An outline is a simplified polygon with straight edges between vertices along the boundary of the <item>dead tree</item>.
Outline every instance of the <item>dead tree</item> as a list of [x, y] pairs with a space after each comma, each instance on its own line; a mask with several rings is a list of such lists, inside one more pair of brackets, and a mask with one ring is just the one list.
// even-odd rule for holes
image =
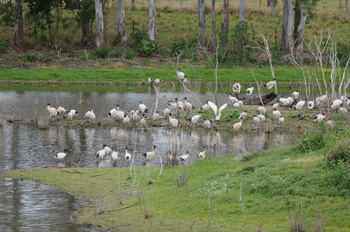
[[21, 46], [23, 43], [24, 38], [23, 37], [23, 9], [22, 0], [16, 0], [15, 3], [15, 27], [14, 25], [15, 37], [14, 42], [16, 46]]
[[125, 15], [124, 0], [118, 0], [117, 12], [118, 24], [118, 33], [121, 39], [121, 43], [124, 47], [126, 45], [127, 39], [126, 29], [125, 22]]
[[148, 32], [148, 36], [150, 40], [155, 41], [156, 41], [157, 31], [157, 24], [156, 15], [155, 0], [149, 0], [149, 19]]
[[198, 29], [198, 37], [200, 42], [204, 42], [204, 41], [206, 37], [206, 31], [205, 14], [205, 0], [198, 0], [198, 22], [199, 20]]
[[97, 48], [102, 47], [105, 45], [104, 38], [104, 29], [103, 16], [102, 1], [100, 0], [95, 0], [95, 15], [96, 33], [96, 46]]
[[223, 3], [223, 21], [222, 28], [221, 43], [222, 48], [226, 48], [228, 44], [228, 40], [229, 26], [229, 0], [224, 0]]

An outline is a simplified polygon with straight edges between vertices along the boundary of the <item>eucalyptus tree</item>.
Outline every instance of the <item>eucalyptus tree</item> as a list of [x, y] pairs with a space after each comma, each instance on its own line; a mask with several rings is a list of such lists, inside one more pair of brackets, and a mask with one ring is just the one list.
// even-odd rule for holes
[[205, 0], [198, 0], [198, 22], [199, 20], [198, 29], [198, 35], [199, 41], [204, 42], [206, 38], [206, 31], [205, 14]]
[[240, 4], [239, 17], [239, 23], [240, 25], [245, 23], [245, 0], [240, 0]]
[[103, 12], [103, 4], [102, 0], [95, 0], [95, 17], [96, 35], [96, 46], [97, 48], [102, 47], [104, 47], [105, 43], [104, 35], [104, 31]]
[[125, 15], [124, 0], [118, 0], [117, 12], [118, 24], [118, 33], [121, 39], [121, 43], [122, 45], [126, 45], [127, 39], [126, 30], [125, 19]]
[[149, 0], [149, 17], [148, 32], [148, 36], [150, 40], [155, 41], [156, 41], [157, 31], [157, 26], [156, 13], [155, 0]]
[[24, 38], [23, 33], [23, 7], [22, 0], [16, 0], [15, 3], [15, 20], [14, 29], [15, 35], [14, 40], [14, 44], [18, 46], [22, 45], [23, 43]]
[[228, 40], [229, 26], [229, 0], [224, 0], [223, 3], [223, 19], [221, 40], [222, 48], [226, 48], [228, 44]]

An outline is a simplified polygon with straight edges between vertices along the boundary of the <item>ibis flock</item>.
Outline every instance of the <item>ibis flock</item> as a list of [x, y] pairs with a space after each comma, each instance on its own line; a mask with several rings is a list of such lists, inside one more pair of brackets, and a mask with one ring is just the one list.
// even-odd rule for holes
[[[140, 101], [136, 109], [129, 112], [125, 111], [117, 104], [115, 108], [106, 113], [112, 119], [118, 121], [122, 124], [126, 125], [131, 124], [146, 128], [150, 121], [162, 120], [163, 125], [167, 125], [173, 128], [180, 127], [182, 123], [185, 124], [186, 120], [179, 122], [179, 117], [185, 115], [193, 129], [196, 129], [196, 124], [201, 122], [202, 128], [209, 129], [218, 123], [222, 118], [222, 113], [228, 106], [231, 107], [241, 109], [237, 121], [231, 127], [233, 131], [237, 131], [241, 129], [248, 120], [252, 120], [252, 124], [258, 127], [266, 121], [267, 117], [271, 118], [272, 122], [280, 125], [284, 123], [285, 119], [279, 110], [281, 106], [287, 109], [293, 109], [298, 112], [299, 117], [303, 109], [307, 110], [320, 109], [325, 107], [329, 104], [330, 108], [335, 112], [347, 113], [347, 109], [343, 105], [350, 106], [350, 98], [343, 99], [343, 98], [331, 101], [326, 95], [320, 96], [313, 100], [301, 99], [299, 91], [294, 91], [290, 97], [279, 97], [276, 102], [267, 107], [259, 104], [256, 109], [255, 114], [251, 115], [242, 109], [243, 103], [240, 96], [241, 92], [241, 83], [236, 83], [232, 85], [232, 92], [228, 96], [227, 103], [221, 105], [217, 105], [212, 101], [207, 101], [199, 108], [195, 110], [195, 105], [189, 101], [185, 96], [182, 101], [177, 98], [172, 98], [162, 111], [155, 111], [152, 115], [147, 105]], [[96, 158], [101, 159], [105, 159], [108, 155], [115, 161], [121, 158], [127, 160], [131, 160], [133, 156], [129, 152], [126, 146], [123, 153], [103, 143], [101, 150], [96, 151]], [[63, 116], [70, 120], [77, 118], [79, 114], [75, 109], [67, 110], [61, 106], [55, 108], [48, 104], [47, 109], [51, 118]], [[148, 160], [155, 159], [156, 155], [160, 155], [160, 149], [154, 144], [153, 149], [149, 151], [142, 151], [143, 157]], [[84, 114], [84, 118], [91, 122], [97, 119], [92, 107]], [[184, 83], [188, 82], [186, 74], [177, 70], [176, 74], [177, 78]], [[326, 119], [325, 113], [319, 113], [312, 118], [316, 122], [321, 122]], [[64, 159], [69, 152], [66, 148], [64, 151], [57, 153], [55, 157], [59, 160]], [[149, 85], [160, 85], [163, 81], [159, 79], [148, 78]], [[276, 80], [268, 82], [263, 87], [270, 89], [277, 86]], [[186, 153], [176, 158], [184, 162], [191, 156], [187, 150]], [[206, 151], [204, 149], [198, 152], [197, 156], [200, 160], [206, 157]], [[248, 98], [254, 93], [254, 86], [250, 86], [246, 91]], [[335, 123], [333, 120], [329, 120], [326, 125], [333, 127]], [[211, 110], [214, 114], [213, 118], [207, 118]], [[202, 114], [206, 114], [206, 117], [201, 120]]]

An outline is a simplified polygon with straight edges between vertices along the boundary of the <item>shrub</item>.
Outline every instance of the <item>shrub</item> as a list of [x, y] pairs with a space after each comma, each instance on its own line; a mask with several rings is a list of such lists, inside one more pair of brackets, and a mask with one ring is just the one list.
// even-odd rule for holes
[[119, 58], [123, 57], [125, 52], [125, 50], [123, 48], [119, 47], [118, 46], [113, 54], [114, 57]]
[[168, 56], [169, 55], [169, 51], [166, 49], [160, 49], [160, 55], [164, 56]]
[[137, 55], [136, 51], [132, 49], [127, 49], [129, 50], [126, 50], [125, 54], [125, 58], [128, 59], [132, 59], [137, 56]]
[[2, 37], [1, 36], [0, 43], [0, 52], [3, 53], [7, 52], [10, 46], [9, 41], [5, 39]]
[[176, 40], [175, 39], [171, 47], [171, 53], [175, 54], [179, 54], [181, 50], [184, 50], [185, 49], [185, 45], [184, 42]]
[[31, 54], [27, 53], [22, 57], [23, 61], [28, 62], [34, 62], [38, 60], [38, 58], [37, 54]]
[[326, 143], [326, 139], [325, 134], [326, 136], [326, 127], [323, 126], [320, 130], [316, 130], [312, 132], [309, 132], [303, 135], [302, 139], [298, 146], [297, 146], [299, 150], [303, 153], [306, 153], [311, 151], [315, 151], [320, 149], [324, 147]]
[[142, 55], [146, 57], [150, 57], [157, 49], [154, 41], [150, 40], [148, 37], [147, 33], [143, 30], [136, 29], [132, 35], [132, 37], [138, 50]]
[[106, 47], [99, 47], [101, 48], [97, 48], [95, 51], [95, 53], [96, 57], [101, 58], [107, 58], [110, 52], [110, 49]]
[[338, 163], [339, 161], [347, 163], [350, 161], [350, 139], [346, 138], [348, 139], [344, 139], [336, 143], [333, 147], [327, 154], [327, 160], [330, 162]]
[[338, 45], [337, 52], [337, 58], [339, 59], [340, 63], [341, 66], [345, 66], [350, 54], [350, 50], [348, 46], [344, 45], [340, 45], [339, 47]]

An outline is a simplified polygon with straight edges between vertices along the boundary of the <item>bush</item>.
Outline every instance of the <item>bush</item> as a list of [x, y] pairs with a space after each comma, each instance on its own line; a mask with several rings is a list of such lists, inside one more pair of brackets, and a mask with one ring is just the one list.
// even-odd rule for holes
[[123, 57], [125, 52], [125, 50], [123, 48], [119, 47], [118, 46], [113, 54], [114, 57], [119, 58]]
[[181, 50], [184, 50], [185, 49], [185, 45], [182, 41], [174, 40], [174, 42], [171, 47], [171, 53], [174, 54], [179, 54]]
[[5, 39], [2, 37], [1, 36], [0, 43], [0, 52], [3, 53], [7, 52], [10, 46], [9, 41]]
[[31, 54], [27, 53], [22, 57], [23, 61], [28, 62], [34, 62], [38, 60], [38, 58], [37, 54]]
[[125, 54], [125, 58], [128, 59], [132, 59], [137, 56], [137, 55], [136, 51], [132, 49], [127, 49], [129, 50], [126, 50]]
[[169, 51], [166, 49], [160, 49], [160, 55], [165, 56], [169, 56]]
[[299, 150], [303, 153], [308, 153], [306, 152], [314, 151], [318, 150], [322, 148], [326, 145], [326, 135], [325, 137], [326, 132], [326, 128], [324, 125], [320, 130], [316, 130], [312, 132], [309, 132], [303, 135], [302, 139], [299, 145], [297, 146]]
[[333, 147], [327, 154], [327, 159], [330, 163], [331, 162], [337, 163], [342, 162], [348, 163], [350, 160], [350, 139], [346, 138], [348, 139], [344, 139], [336, 143]]
[[341, 66], [345, 66], [350, 54], [350, 50], [348, 46], [344, 45], [340, 45], [339, 47], [338, 45], [337, 52], [337, 58], [339, 59], [340, 63]]
[[157, 49], [154, 41], [150, 40], [146, 32], [142, 30], [136, 29], [132, 35], [132, 37], [138, 50], [142, 55], [146, 57], [150, 57]]
[[101, 48], [97, 48], [95, 51], [95, 53], [96, 57], [101, 58], [107, 58], [110, 52], [110, 49], [106, 47], [99, 47]]

